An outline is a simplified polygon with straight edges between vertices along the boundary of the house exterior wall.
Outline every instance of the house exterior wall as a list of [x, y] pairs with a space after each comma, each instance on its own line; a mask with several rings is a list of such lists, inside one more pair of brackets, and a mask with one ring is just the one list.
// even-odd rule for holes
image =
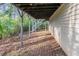
[[71, 3], [69, 4], [62, 4], [56, 12], [50, 17], [49, 24], [49, 30], [51, 33], [55, 38], [65, 52], [66, 54], [71, 56], [74, 55], [79, 55], [79, 4], [75, 4]]

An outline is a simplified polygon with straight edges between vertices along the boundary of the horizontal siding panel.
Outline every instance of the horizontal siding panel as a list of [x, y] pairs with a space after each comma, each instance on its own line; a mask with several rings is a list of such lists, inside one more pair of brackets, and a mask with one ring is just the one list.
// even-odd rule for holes
[[[55, 31], [56, 35], [54, 36], [59, 35], [57, 36], [60, 40], [59, 40], [59, 43], [63, 49], [66, 49], [64, 50], [68, 55], [75, 55], [75, 53], [73, 51], [76, 51], [76, 55], [79, 55], [78, 51], [79, 51], [79, 49], [77, 49], [77, 48], [79, 48], [79, 46], [77, 47], [76, 49], [74, 49], [74, 45], [76, 45], [76, 40], [79, 45], [79, 4], [72, 3], [72, 4], [64, 4], [65, 5], [63, 11], [60, 10], [61, 11], [61, 13], [57, 15], [57, 17], [54, 18], [54, 19], [52, 19], [52, 21], [49, 20], [50, 24], [51, 24], [51, 27], [50, 28], [52, 29], [52, 27], [55, 27], [56, 30], [54, 30]], [[57, 31], [59, 31], [58, 33]], [[53, 31], [53, 30], [50, 30]], [[69, 49], [69, 50], [68, 49]], [[70, 50], [70, 51], [69, 51]]]

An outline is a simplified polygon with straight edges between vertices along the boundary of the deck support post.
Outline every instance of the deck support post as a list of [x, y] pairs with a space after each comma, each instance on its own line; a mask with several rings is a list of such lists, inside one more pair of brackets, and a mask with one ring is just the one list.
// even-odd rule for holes
[[33, 31], [33, 19], [32, 21], [32, 33]]
[[[31, 35], [31, 26], [30, 23], [31, 25], [30, 21], [29, 22], [29, 39]], [[28, 14], [28, 16], [29, 20], [31, 20], [29, 16]]]
[[45, 23], [45, 32], [46, 30], [46, 21]]
[[36, 24], [37, 24], [35, 19], [35, 31], [36, 33], [36, 28], [37, 28]]

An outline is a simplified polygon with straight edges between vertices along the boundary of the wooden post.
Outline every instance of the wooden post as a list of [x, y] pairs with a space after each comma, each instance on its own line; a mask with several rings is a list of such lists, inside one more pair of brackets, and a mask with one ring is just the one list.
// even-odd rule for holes
[[21, 28], [20, 37], [21, 43], [21, 47], [23, 47], [23, 16], [22, 14], [21, 21]]
[[[30, 21], [29, 22], [29, 38], [31, 35], [31, 31], [30, 26], [31, 28], [30, 24]], [[28, 16], [29, 20], [30, 20], [29, 15]]]
[[39, 24], [39, 19], [37, 19], [37, 31], [39, 31], [39, 26], [38, 28]]
[[49, 30], [49, 20], [47, 23], [48, 28], [47, 26], [47, 30]]
[[45, 32], [47, 28], [46, 29], [47, 25], [46, 27], [46, 21], [45, 24]]
[[33, 23], [33, 32], [37, 31], [36, 30], [36, 20], [34, 20]]
[[35, 19], [35, 33], [37, 28], [37, 23]]
[[32, 19], [32, 33], [34, 30], [34, 21]]
[[[30, 24], [31, 24], [29, 20], [29, 39], [31, 35], [31, 28]], [[27, 15], [29, 19], [30, 20], [31, 20], [29, 16], [30, 15]]]

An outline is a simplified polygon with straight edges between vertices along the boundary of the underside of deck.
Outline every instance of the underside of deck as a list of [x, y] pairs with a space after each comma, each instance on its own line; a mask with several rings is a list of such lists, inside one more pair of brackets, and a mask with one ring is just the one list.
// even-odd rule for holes
[[14, 5], [20, 9], [34, 17], [36, 19], [44, 19], [49, 20], [50, 16], [60, 7], [61, 3], [16, 3], [12, 4]]

